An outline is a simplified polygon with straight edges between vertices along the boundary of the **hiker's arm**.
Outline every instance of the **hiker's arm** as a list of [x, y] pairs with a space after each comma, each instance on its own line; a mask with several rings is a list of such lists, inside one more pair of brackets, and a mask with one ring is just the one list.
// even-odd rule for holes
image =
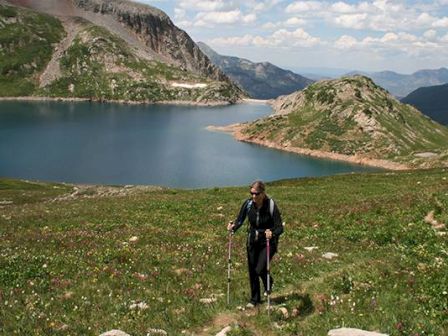
[[236, 232], [243, 224], [246, 218], [247, 214], [247, 205], [248, 201], [246, 200], [243, 204], [235, 221], [235, 222], [229, 231], [232, 230], [230, 231]]

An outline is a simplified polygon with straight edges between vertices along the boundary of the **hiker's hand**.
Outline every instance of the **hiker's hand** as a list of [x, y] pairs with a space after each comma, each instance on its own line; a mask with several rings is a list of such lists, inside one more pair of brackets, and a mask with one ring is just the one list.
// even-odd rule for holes
[[235, 225], [233, 222], [234, 221], [230, 221], [227, 226], [227, 231], [231, 232], [231, 230], [232, 232]]
[[272, 231], [269, 229], [268, 228], [265, 232], [266, 239], [271, 239], [272, 237]]

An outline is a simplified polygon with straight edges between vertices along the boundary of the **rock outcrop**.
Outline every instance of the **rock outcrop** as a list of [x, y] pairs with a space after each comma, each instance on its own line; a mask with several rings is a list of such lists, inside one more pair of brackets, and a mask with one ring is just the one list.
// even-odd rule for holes
[[108, 331], [104, 333], [100, 334], [100, 336], [130, 336], [130, 335], [122, 331], [117, 329], [113, 329], [113, 330]]
[[359, 329], [351, 328], [341, 328], [339, 329], [334, 329], [329, 331], [328, 336], [389, 336], [386, 334], [376, 332], [372, 332]]

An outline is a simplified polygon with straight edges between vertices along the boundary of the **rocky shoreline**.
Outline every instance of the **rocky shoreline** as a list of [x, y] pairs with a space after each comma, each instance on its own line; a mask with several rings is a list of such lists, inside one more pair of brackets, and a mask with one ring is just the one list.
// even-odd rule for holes
[[412, 168], [409, 166], [391, 161], [376, 159], [361, 157], [354, 155], [347, 155], [336, 153], [289, 146], [284, 146], [271, 141], [251, 138], [243, 134], [244, 124], [231, 124], [233, 125], [221, 126], [209, 126], [206, 128], [210, 131], [218, 131], [232, 134], [236, 140], [261, 145], [267, 147], [303, 155], [315, 157], [324, 159], [328, 159], [347, 162], [362, 165], [393, 170], [408, 170]]
[[[0, 97], [0, 101], [40, 101], [44, 102], [48, 101], [53, 102], [89, 102], [108, 103], [112, 103], [132, 105], [155, 104], [177, 105], [194, 106], [223, 106], [233, 104], [227, 101], [208, 101], [204, 102], [186, 101], [155, 101], [136, 101], [120, 100], [98, 99], [85, 98], [73, 97], [56, 97], [34, 96], [23, 96], [19, 97]], [[239, 99], [235, 104], [270, 104], [271, 100], [263, 100], [247, 98]]]
[[[73, 97], [68, 98], [66, 97], [55, 97], [33, 96], [25, 96], [21, 97], [0, 97], [0, 101], [20, 101], [59, 102], [86, 102], [107, 103], [111, 103], [131, 105], [158, 104], [174, 105], [213, 106], [219, 106], [230, 105], [231, 103], [227, 101], [207, 101], [203, 102], [187, 101], [147, 101], [149, 100], [141, 101], [118, 100], [100, 99], [83, 98]], [[239, 103], [244, 103], [244, 100], [236, 102]]]
[[255, 99], [249, 98], [243, 98], [242, 101], [243, 103], [256, 104], [271, 104], [272, 102], [272, 100]]

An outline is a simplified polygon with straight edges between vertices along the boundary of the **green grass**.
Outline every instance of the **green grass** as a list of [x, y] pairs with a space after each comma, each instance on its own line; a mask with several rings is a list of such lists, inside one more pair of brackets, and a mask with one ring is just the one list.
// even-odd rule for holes
[[0, 179], [0, 197], [4, 200], [13, 202], [14, 204], [21, 205], [41, 202], [45, 199], [55, 197], [62, 193], [67, 193], [73, 188], [67, 185], [51, 183], [27, 181], [22, 181], [10, 179]]
[[[448, 223], [448, 170], [434, 170], [396, 173], [354, 174], [273, 182], [268, 185], [268, 192], [276, 199], [287, 225], [271, 269], [277, 285], [272, 300], [296, 315], [286, 318], [274, 311], [270, 321], [264, 310], [249, 316], [235, 308], [248, 300], [248, 284], [245, 260], [245, 229], [241, 229], [234, 238], [231, 306], [226, 306], [227, 250], [226, 222], [235, 216], [248, 191], [247, 187], [218, 188], [195, 190], [154, 189], [129, 192], [124, 196], [95, 196], [95, 189], [85, 192], [84, 196], [53, 201], [58, 196], [72, 193], [71, 186], [0, 179], [0, 335], [97, 335], [110, 329], [120, 329], [132, 335], [147, 335], [149, 328], [160, 328], [172, 335], [197, 334], [207, 327], [207, 334], [213, 335], [224, 327], [212, 322], [220, 316], [232, 316], [230, 324], [236, 326], [230, 335], [327, 335], [328, 330], [341, 326], [376, 330], [393, 335], [448, 335], [447, 236], [439, 236], [423, 219], [429, 211], [434, 210], [437, 221]], [[132, 310], [129, 305], [141, 301], [150, 307], [145, 310]], [[324, 252], [335, 252], [340, 256], [330, 261], [321, 257]], [[202, 304], [199, 299], [217, 297], [213, 304]], [[306, 246], [318, 246], [317, 250], [306, 252]], [[128, 241], [133, 236], [139, 237], [137, 242]]]
[[12, 18], [17, 17], [18, 12], [16, 8], [8, 6], [2, 6], [4, 5], [0, 6], [0, 17], [5, 18]]
[[[65, 33], [60, 21], [53, 17], [22, 9], [18, 9], [0, 4], [0, 21], [5, 22], [0, 31], [0, 75], [0, 96], [25, 96], [32, 95], [35, 91], [37, 87], [37, 78], [51, 58], [53, 50], [53, 44], [61, 40]], [[14, 17], [15, 21], [9, 21], [9, 19]]]

